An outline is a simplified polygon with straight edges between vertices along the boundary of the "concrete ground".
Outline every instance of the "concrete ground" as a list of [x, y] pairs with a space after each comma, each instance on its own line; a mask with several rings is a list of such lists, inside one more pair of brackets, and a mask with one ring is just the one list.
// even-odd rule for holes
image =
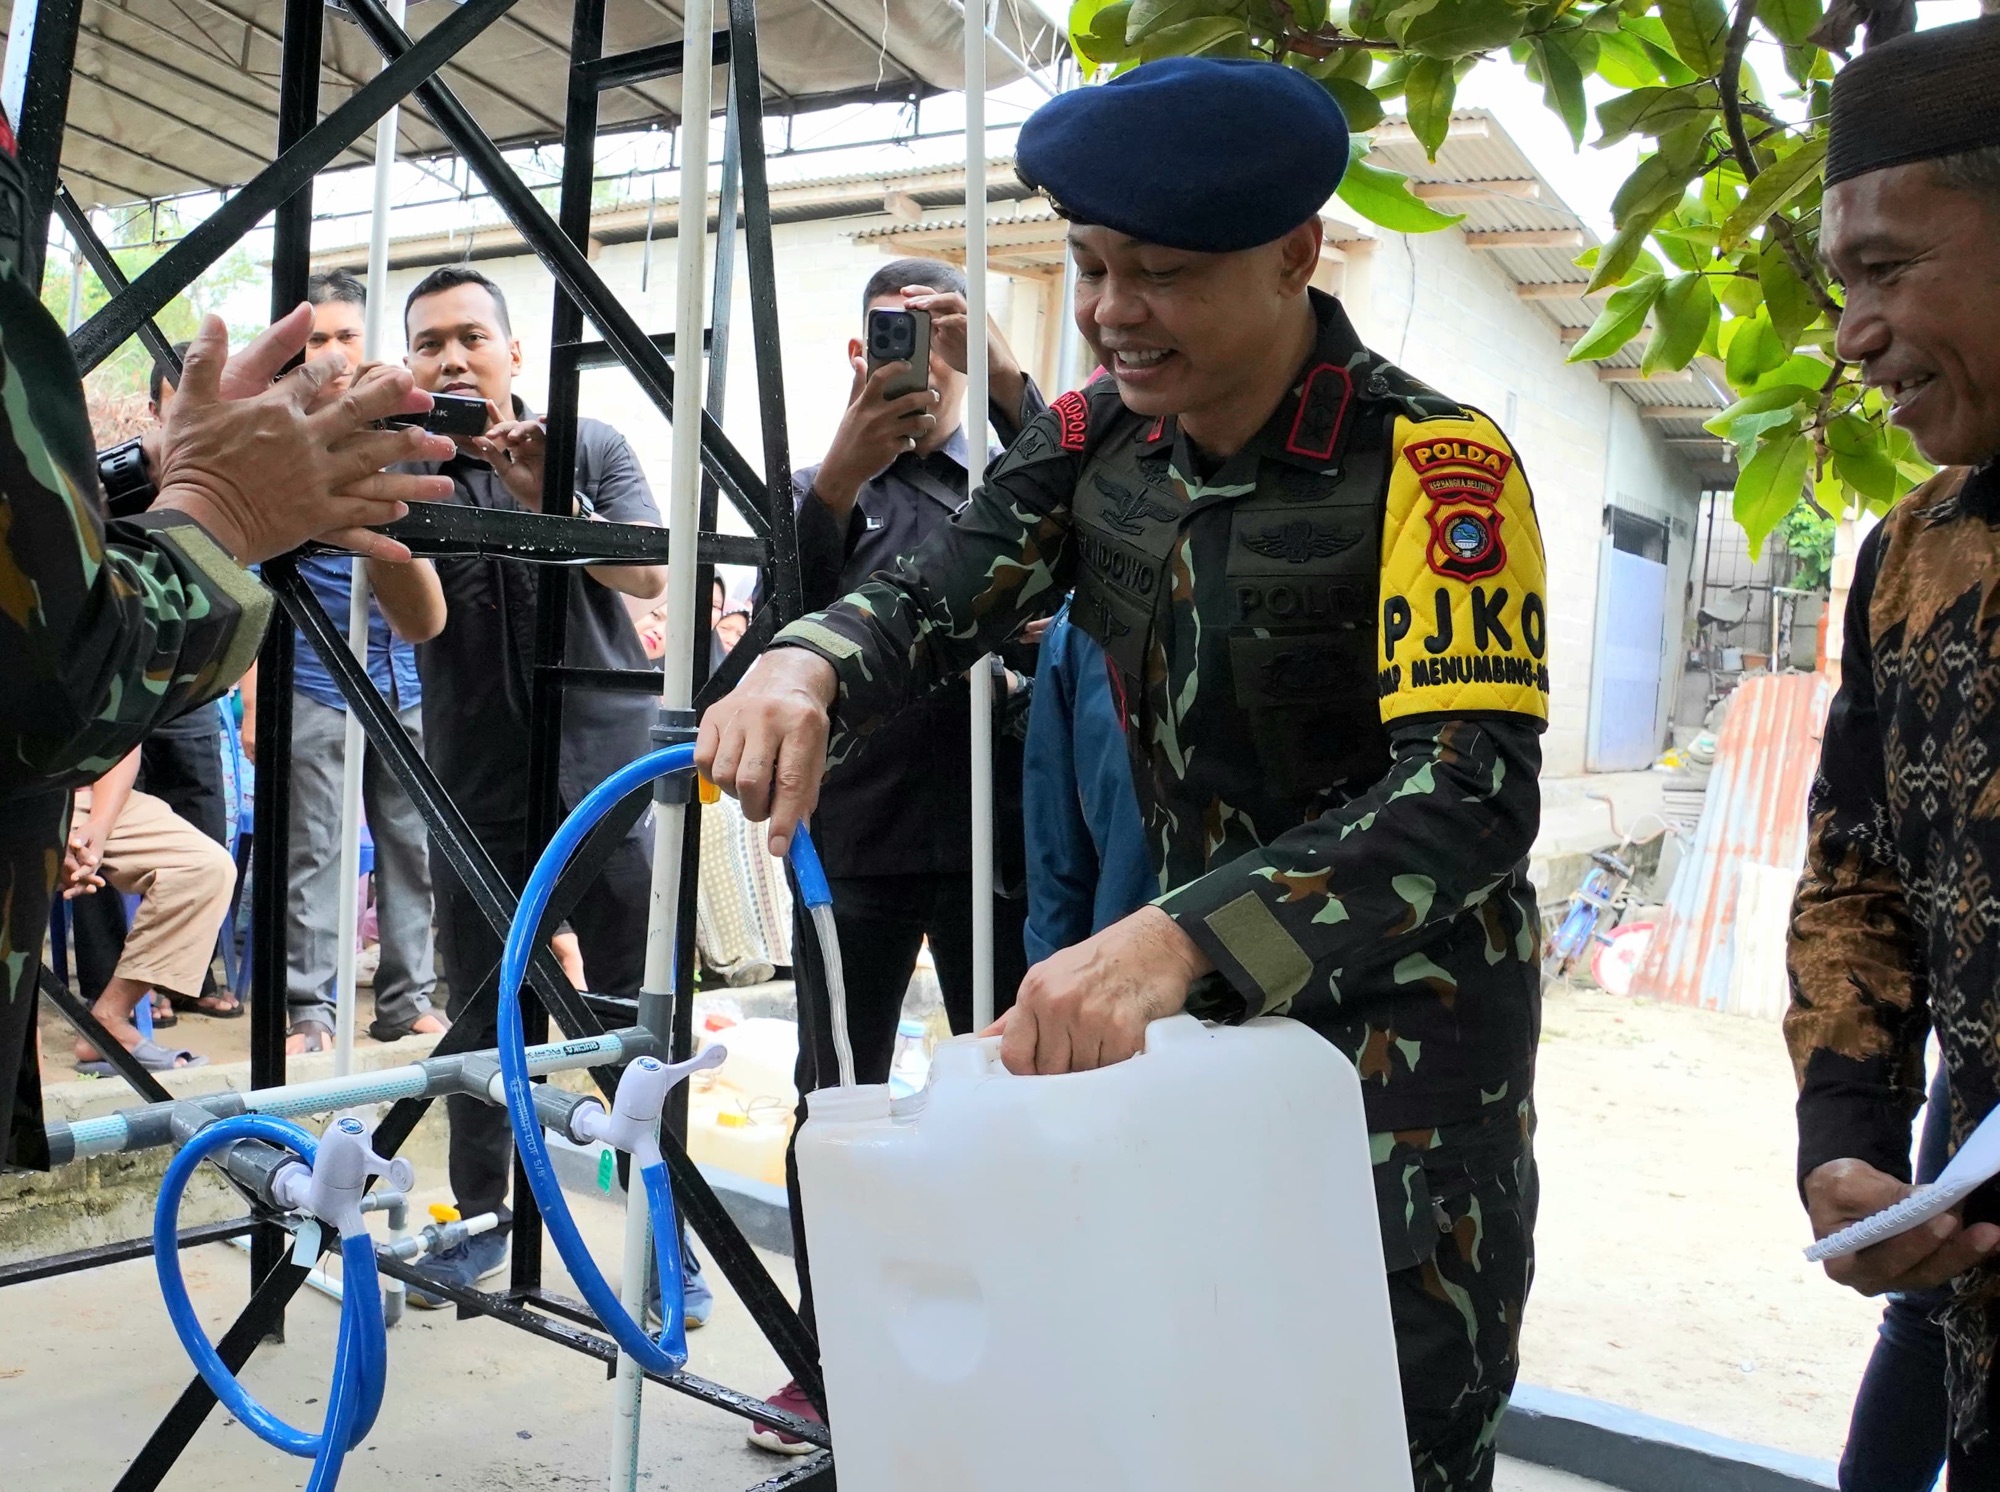
[[[594, 1362], [490, 1320], [457, 1321], [452, 1312], [409, 1312], [390, 1335], [390, 1393], [375, 1431], [345, 1464], [343, 1492], [593, 1489], [603, 1486], [610, 1389]], [[0, 1487], [80, 1492], [113, 1485], [191, 1374], [160, 1306], [150, 1260], [20, 1287], [6, 1292], [0, 1346]], [[781, 1462], [744, 1444], [741, 1421], [655, 1387], [647, 1388], [640, 1485], [684, 1492], [739, 1492], [783, 1470]], [[338, 1314], [333, 1301], [302, 1292], [289, 1313], [287, 1343], [260, 1349], [244, 1376], [252, 1391], [283, 1415], [317, 1427]], [[282, 1456], [218, 1411], [199, 1433], [163, 1486], [212, 1492], [257, 1492], [303, 1487], [310, 1463]], [[785, 1375], [738, 1301], [719, 1283], [711, 1324], [692, 1336], [694, 1372], [752, 1392], [773, 1389]], [[230, 1247], [210, 1245], [183, 1255], [191, 1293], [205, 1325], [218, 1336], [244, 1299], [248, 1258]], [[1597, 1484], [1512, 1461], [1501, 1466], [1497, 1492], [1586, 1492]], [[600, 1200], [578, 1202], [578, 1218], [602, 1261], [616, 1261], [621, 1220], [617, 1208]], [[792, 1284], [789, 1260], [768, 1254], [764, 1261], [788, 1291]], [[550, 1287], [568, 1290], [561, 1266], [550, 1251]]]

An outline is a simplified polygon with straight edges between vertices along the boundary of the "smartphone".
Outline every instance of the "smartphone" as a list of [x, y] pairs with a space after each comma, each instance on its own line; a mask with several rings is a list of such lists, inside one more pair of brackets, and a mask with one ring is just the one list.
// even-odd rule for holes
[[483, 398], [445, 393], [432, 393], [432, 408], [427, 413], [390, 416], [381, 422], [391, 428], [421, 425], [427, 432], [451, 436], [475, 436], [483, 434], [488, 427], [488, 404]]
[[885, 364], [899, 362], [910, 363], [908, 372], [898, 376], [885, 387], [884, 397], [891, 400], [930, 388], [930, 359], [931, 327], [929, 314], [923, 311], [872, 309], [867, 314], [866, 343], [867, 365], [870, 375]]

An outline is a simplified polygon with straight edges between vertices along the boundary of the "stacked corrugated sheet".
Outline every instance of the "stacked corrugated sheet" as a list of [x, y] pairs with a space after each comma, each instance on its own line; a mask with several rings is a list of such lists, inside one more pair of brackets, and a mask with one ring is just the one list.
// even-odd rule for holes
[[1716, 741], [1714, 766], [1691, 845], [1676, 874], [1657, 932], [1633, 982], [1633, 994], [1773, 1019], [1785, 1006], [1783, 943], [1792, 887], [1802, 866], [1807, 834], [1806, 802], [1832, 688], [1825, 676], [1814, 672], [1750, 676], [1736, 691]]

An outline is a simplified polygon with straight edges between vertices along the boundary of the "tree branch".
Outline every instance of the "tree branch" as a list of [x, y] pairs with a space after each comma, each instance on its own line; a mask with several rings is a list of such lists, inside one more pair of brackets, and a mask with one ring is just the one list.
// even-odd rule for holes
[[[1760, 172], [1744, 125], [1744, 107], [1741, 92], [1741, 71], [1755, 16], [1755, 0], [1739, 0], [1726, 46], [1722, 69], [1718, 79], [1724, 120], [1735, 158], [1748, 184], [1755, 181]], [[1778, 243], [1820, 310], [1837, 325], [1841, 311], [1781, 213], [1774, 213], [1765, 225], [1773, 240]]]

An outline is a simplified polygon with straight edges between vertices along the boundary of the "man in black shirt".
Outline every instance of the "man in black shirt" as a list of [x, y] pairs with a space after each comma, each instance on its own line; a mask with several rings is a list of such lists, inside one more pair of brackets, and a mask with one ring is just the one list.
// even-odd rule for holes
[[[832, 886], [857, 1081], [886, 1082], [903, 1002], [922, 944], [928, 939], [952, 1031], [971, 1030], [973, 984], [969, 687], [962, 678], [885, 724], [855, 758], [828, 771], [812, 821], [812, 834]], [[891, 363], [870, 374], [859, 337], [849, 341], [850, 403], [823, 461], [793, 476], [804, 599], [808, 610], [822, 609], [918, 548], [966, 504], [968, 485], [965, 277], [958, 267], [935, 261], [899, 258], [874, 272], [863, 293], [863, 310], [922, 310], [932, 319], [930, 388], [891, 400], [884, 389], [907, 365]], [[1007, 682], [995, 691], [994, 824], [1001, 894], [994, 897], [995, 1011], [1007, 1010], [1026, 971], [1023, 936], [1026, 906], [1020, 799], [1021, 755], [1036, 649], [1006, 649]], [[989, 333], [990, 420], [1004, 445], [1047, 405], [996, 329]], [[795, 1076], [801, 1094], [833, 1079], [835, 1061], [827, 1020], [817, 1022], [817, 1054], [801, 1050]], [[810, 1320], [811, 1296], [795, 1177], [788, 1160], [803, 1310]], [[811, 1447], [759, 1424], [750, 1439], [762, 1448], [793, 1455]], [[771, 1401], [796, 1413], [812, 1414], [808, 1402], [790, 1385]]]
[[[502, 874], [518, 889], [529, 870], [526, 832], [530, 686], [535, 629], [536, 577], [532, 566], [481, 556], [436, 561], [448, 618], [443, 631], [417, 649], [426, 705], [425, 755]], [[407, 361], [420, 389], [485, 398], [491, 422], [485, 435], [460, 439], [458, 457], [422, 468], [452, 477], [454, 502], [485, 508], [541, 510], [546, 431], [511, 390], [522, 360], [500, 289], [474, 270], [455, 266], [434, 271], [416, 286], [406, 302]], [[590, 989], [635, 996], [642, 983], [650, 876], [651, 812], [632, 829], [570, 915]], [[565, 812], [612, 771], [647, 752], [656, 699], [624, 692], [572, 691], [565, 697], [559, 783]], [[569, 586], [567, 664], [633, 670], [649, 666], [623, 597], [657, 598], [665, 586], [664, 566], [598, 566]], [[504, 1111], [468, 1097], [449, 1098], [451, 1180], [460, 1213], [507, 1212], [512, 1138]], [[658, 524], [660, 515], [635, 455], [623, 437], [600, 421], [577, 421], [577, 511], [602, 520]], [[449, 1015], [457, 1022], [475, 993], [495, 979], [501, 944], [440, 852], [433, 850], [441, 950], [449, 983]], [[424, 1272], [465, 1287], [498, 1273], [507, 1256], [504, 1227], [427, 1261]], [[445, 1299], [412, 1289], [412, 1304], [441, 1308]], [[490, 1030], [473, 1045], [491, 1045]]]

